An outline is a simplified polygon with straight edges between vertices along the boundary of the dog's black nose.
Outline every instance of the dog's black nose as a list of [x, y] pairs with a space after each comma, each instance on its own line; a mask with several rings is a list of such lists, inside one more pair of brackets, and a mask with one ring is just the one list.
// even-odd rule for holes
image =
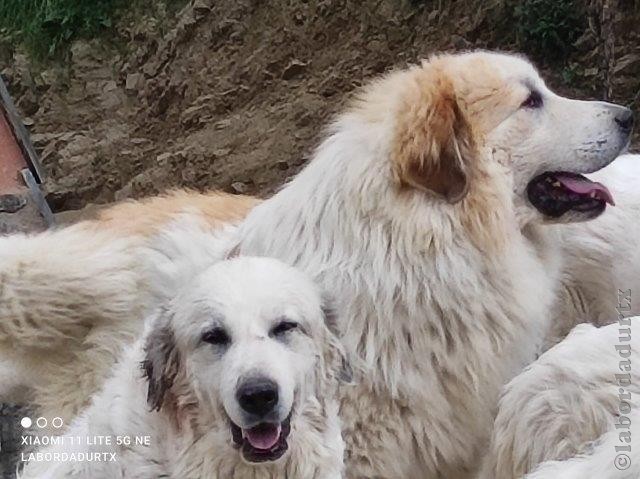
[[256, 416], [263, 417], [271, 413], [278, 403], [279, 396], [278, 391], [278, 385], [270, 379], [262, 378], [246, 380], [238, 389], [236, 395], [238, 401], [243, 410]]
[[615, 117], [615, 121], [618, 125], [623, 131], [625, 133], [629, 133], [633, 130], [634, 122], [634, 117], [633, 112], [629, 109], [625, 108], [623, 112], [619, 114]]

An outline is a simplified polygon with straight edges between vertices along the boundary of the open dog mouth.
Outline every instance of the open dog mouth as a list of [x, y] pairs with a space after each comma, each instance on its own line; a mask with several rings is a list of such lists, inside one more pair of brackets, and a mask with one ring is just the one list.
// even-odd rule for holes
[[261, 423], [249, 429], [243, 429], [230, 421], [231, 430], [234, 443], [241, 451], [242, 456], [247, 462], [256, 463], [275, 461], [282, 457], [288, 449], [288, 444], [287, 440], [291, 429], [290, 424], [291, 414], [286, 420], [281, 423]]
[[567, 172], [546, 172], [532, 179], [527, 186], [528, 198], [535, 208], [545, 215], [556, 219], [569, 211], [584, 213], [591, 217], [597, 216], [605, 210], [606, 204], [615, 205], [614, 200], [609, 190], [600, 183], [592, 181], [580, 174]]

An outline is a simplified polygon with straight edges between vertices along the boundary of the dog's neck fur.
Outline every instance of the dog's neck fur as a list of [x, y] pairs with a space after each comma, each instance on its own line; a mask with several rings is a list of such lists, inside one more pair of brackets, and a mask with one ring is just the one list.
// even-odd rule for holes
[[[336, 298], [343, 341], [362, 371], [359, 390], [407, 404], [417, 417], [433, 417], [433, 413], [421, 414], [436, 404], [449, 404], [450, 410], [440, 411], [443, 417], [464, 413], [470, 423], [488, 423], [501, 386], [534, 357], [545, 334], [556, 272], [540, 256], [535, 243], [522, 234], [516, 219], [510, 182], [499, 165], [487, 169], [475, 187], [461, 204], [451, 205], [417, 192], [398, 193], [389, 179], [388, 139], [389, 124], [370, 125], [349, 114], [336, 124], [331, 135], [320, 147], [310, 165], [277, 195], [254, 209], [239, 230], [242, 254], [273, 256], [301, 268]], [[441, 444], [457, 441], [453, 438], [442, 438]]]

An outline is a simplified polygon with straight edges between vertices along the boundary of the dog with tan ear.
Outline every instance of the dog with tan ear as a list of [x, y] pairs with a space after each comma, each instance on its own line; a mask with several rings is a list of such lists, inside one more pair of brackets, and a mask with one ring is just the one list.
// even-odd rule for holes
[[612, 198], [604, 186], [593, 184], [583, 175], [610, 164], [628, 143], [629, 131], [619, 123], [630, 111], [614, 105], [565, 99], [550, 91], [529, 63], [518, 57], [485, 53], [435, 57], [417, 67], [391, 74], [367, 87], [334, 125], [309, 166], [277, 195], [254, 208], [240, 226], [239, 249], [242, 253], [275, 256], [306, 271], [338, 299], [343, 343], [359, 361], [357, 386], [343, 395], [341, 413], [347, 445], [347, 478], [471, 478], [488, 441], [501, 387], [538, 354], [550, 323], [562, 262], [552, 231], [545, 223], [583, 221], [600, 215]]
[[345, 374], [343, 348], [327, 326], [332, 319], [317, 287], [298, 271], [270, 258], [242, 258], [219, 262], [185, 283], [175, 298], [151, 318], [143, 338], [130, 349], [88, 409], [82, 413], [56, 445], [28, 456], [31, 460], [21, 478], [80, 479], [155, 479], [160, 477], [178, 479], [268, 479], [297, 478], [338, 479], [342, 477], [344, 444], [341, 437], [336, 395], [339, 378]]
[[[517, 56], [479, 52], [455, 55], [436, 56], [414, 67], [387, 75], [363, 89], [347, 110], [335, 121], [308, 166], [276, 195], [255, 207], [240, 225], [233, 250], [242, 254], [274, 257], [300, 268], [336, 298], [341, 315], [338, 325], [344, 345], [357, 362], [356, 387], [346, 390], [341, 399], [341, 415], [347, 447], [347, 478], [459, 479], [472, 476], [489, 438], [500, 388], [536, 356], [548, 331], [562, 267], [560, 250], [547, 223], [587, 221], [600, 215], [613, 200], [606, 187], [582, 176], [610, 164], [630, 141], [630, 110], [608, 103], [568, 100], [551, 92], [530, 63]], [[145, 209], [165, 209], [172, 201], [170, 197], [145, 202]], [[117, 220], [112, 214], [107, 227], [116, 228]], [[90, 284], [92, 264], [84, 265]], [[64, 271], [56, 271], [60, 283], [64, 285]]]

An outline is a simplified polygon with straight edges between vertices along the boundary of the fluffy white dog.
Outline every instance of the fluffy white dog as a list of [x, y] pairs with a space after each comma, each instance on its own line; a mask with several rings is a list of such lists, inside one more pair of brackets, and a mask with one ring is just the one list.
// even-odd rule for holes
[[[338, 326], [346, 348], [359, 363], [357, 386], [346, 391], [340, 400], [347, 450], [347, 477], [388, 479], [465, 478], [474, 473], [489, 438], [501, 388], [540, 352], [550, 325], [562, 275], [562, 250], [549, 223], [586, 221], [602, 214], [613, 199], [607, 187], [583, 177], [611, 163], [628, 144], [634, 120], [630, 110], [612, 104], [571, 100], [552, 93], [531, 64], [517, 56], [479, 52], [434, 57], [419, 65], [389, 74], [365, 88], [333, 125], [307, 168], [273, 197], [255, 207], [240, 227], [234, 249], [248, 255], [271, 256], [297, 266], [336, 298], [341, 314]], [[146, 202], [139, 211], [166, 211], [171, 197]], [[0, 347], [16, 347], [11, 328], [0, 332]], [[90, 285], [94, 276], [91, 263], [80, 259], [85, 280]], [[49, 275], [64, 286], [64, 269]], [[128, 208], [128, 225], [139, 207]], [[12, 316], [0, 315], [0, 324], [12, 322]], [[113, 216], [105, 228], [118, 228]], [[91, 233], [77, 241], [90, 243]], [[5, 274], [11, 285], [14, 269]]]
[[[531, 479], [635, 479], [640, 476], [640, 451], [636, 443], [640, 433], [640, 372], [634, 370], [640, 363], [640, 328], [640, 317], [623, 318], [619, 322], [599, 329], [591, 325], [581, 325], [575, 328], [568, 337], [543, 355], [508, 385], [501, 401], [494, 431], [491, 451], [481, 478], [486, 479], [510, 479], [524, 477]], [[627, 310], [628, 298], [621, 298], [620, 304]]]
[[615, 198], [616, 206], [593, 221], [555, 227], [560, 237], [564, 269], [559, 307], [550, 337], [552, 343], [564, 338], [576, 324], [586, 322], [602, 326], [615, 322], [618, 316], [617, 307], [621, 293], [630, 292], [631, 300], [625, 315], [640, 315], [640, 251], [639, 245], [640, 230], [640, 155], [624, 155], [607, 167], [589, 176], [593, 180], [607, 185]]
[[179, 479], [265, 479], [298, 478], [337, 479], [342, 477], [344, 444], [341, 437], [336, 396], [339, 376], [344, 374], [345, 363], [340, 343], [327, 326], [333, 320], [317, 287], [300, 272], [273, 259], [241, 257], [219, 262], [183, 285], [178, 295], [149, 321], [143, 338], [128, 350], [103, 389], [55, 446], [32, 454], [22, 478], [153, 479], [160, 477]]
[[272, 198], [254, 208], [240, 227], [239, 249], [247, 254], [270, 255], [299, 266], [337, 296], [344, 320], [341, 325], [345, 345], [359, 360], [363, 372], [357, 387], [343, 397], [341, 413], [347, 445], [347, 475], [352, 478], [463, 478], [473, 475], [489, 437], [501, 387], [537, 356], [551, 322], [562, 270], [561, 249], [545, 223], [581, 221], [599, 216], [612, 199], [608, 189], [581, 176], [608, 165], [628, 143], [630, 111], [602, 103], [573, 101], [551, 93], [529, 63], [512, 56], [478, 53], [433, 59], [416, 68], [394, 74], [372, 85], [336, 124], [311, 163], [293, 182]]

